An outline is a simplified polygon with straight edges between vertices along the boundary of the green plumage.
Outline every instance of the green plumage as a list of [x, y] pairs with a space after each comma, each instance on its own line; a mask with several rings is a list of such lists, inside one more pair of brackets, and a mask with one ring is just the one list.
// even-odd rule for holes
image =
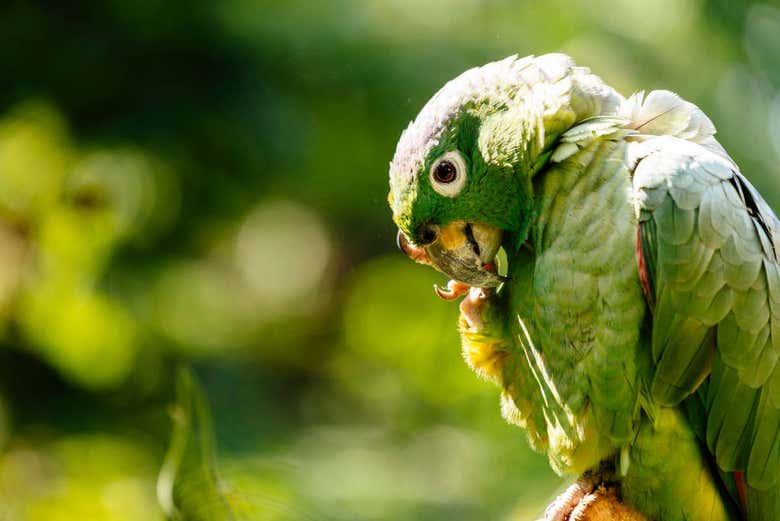
[[[476, 265], [460, 264], [461, 283], [483, 270], [485, 239], [453, 235], [452, 222], [498, 230], [508, 257], [507, 280], [460, 319], [465, 358], [478, 373], [499, 383], [503, 417], [525, 429], [532, 445], [548, 454], [552, 468], [564, 475], [604, 472], [619, 483], [624, 502], [657, 521], [763, 520], [780, 518], [780, 368], [780, 270], [775, 247], [779, 237], [777, 218], [714, 138], [715, 127], [697, 107], [664, 90], [624, 98], [562, 54], [535, 58], [511, 58], [468, 71], [442, 88], [403, 134], [391, 166], [391, 205], [398, 228], [414, 243], [426, 227], [440, 234], [416, 245], [416, 258], [450, 274], [438, 251], [455, 257], [473, 247]], [[436, 170], [444, 153], [464, 158], [457, 175], [467, 176], [457, 194], [450, 193]]]

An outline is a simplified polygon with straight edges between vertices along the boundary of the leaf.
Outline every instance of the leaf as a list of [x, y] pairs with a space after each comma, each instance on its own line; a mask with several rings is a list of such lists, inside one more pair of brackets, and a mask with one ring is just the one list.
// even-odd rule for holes
[[176, 386], [176, 401], [171, 410], [173, 429], [170, 445], [158, 477], [157, 488], [158, 502], [172, 521], [229, 521], [237, 518], [228, 501], [225, 487], [217, 475], [211, 419], [209, 407], [198, 384], [189, 370], [183, 368], [178, 372]]

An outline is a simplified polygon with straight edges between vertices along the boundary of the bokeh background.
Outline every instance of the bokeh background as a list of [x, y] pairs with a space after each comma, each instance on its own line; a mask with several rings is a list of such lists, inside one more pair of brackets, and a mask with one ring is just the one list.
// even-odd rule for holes
[[[775, 209], [780, 207], [780, 5], [720, 0], [479, 1], [475, 0], [188, 1], [134, 0], [35, 2], [8, 0], [0, 5], [0, 511], [0, 521], [86, 520], [153, 521], [167, 518], [157, 499], [156, 480], [182, 409], [174, 404], [178, 366], [191, 367], [211, 408], [211, 418], [193, 413], [204, 431], [212, 430], [216, 460], [201, 459], [222, 477], [217, 484], [195, 479], [179, 490], [183, 519], [334, 520], [533, 520], [562, 484], [527, 447], [523, 433], [500, 420], [497, 389], [473, 376], [461, 360], [455, 326], [456, 306], [436, 299], [430, 287], [444, 278], [397, 253], [386, 199], [388, 163], [401, 130], [439, 86], [467, 68], [510, 55], [565, 51], [627, 95], [638, 89], [669, 88], [701, 106], [715, 120], [720, 139]], [[189, 446], [208, 437], [192, 435]]]

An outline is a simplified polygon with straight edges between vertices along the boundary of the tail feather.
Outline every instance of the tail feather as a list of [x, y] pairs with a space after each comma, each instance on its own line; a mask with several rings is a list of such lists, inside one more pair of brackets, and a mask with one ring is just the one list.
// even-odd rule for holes
[[745, 499], [746, 521], [759, 521], [780, 520], [780, 489], [773, 487], [767, 490], [761, 491], [747, 485], [745, 488]]

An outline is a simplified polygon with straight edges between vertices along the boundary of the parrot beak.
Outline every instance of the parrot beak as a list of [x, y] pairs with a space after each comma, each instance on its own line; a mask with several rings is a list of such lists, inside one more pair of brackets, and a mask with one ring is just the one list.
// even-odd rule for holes
[[438, 234], [432, 242], [422, 247], [412, 244], [403, 232], [399, 231], [398, 238], [399, 248], [418, 263], [429, 265], [456, 281], [473, 287], [491, 288], [499, 286], [505, 279], [495, 273], [495, 263], [493, 262], [501, 244], [502, 230], [484, 224], [455, 221], [439, 229]]

